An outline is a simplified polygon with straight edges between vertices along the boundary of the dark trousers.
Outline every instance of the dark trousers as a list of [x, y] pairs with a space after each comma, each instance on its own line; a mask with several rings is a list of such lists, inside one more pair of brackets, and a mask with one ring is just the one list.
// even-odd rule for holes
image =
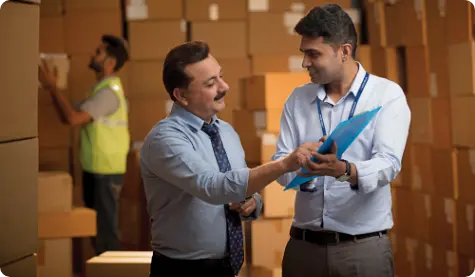
[[156, 252], [154, 252], [152, 259], [150, 271], [150, 277], [166, 277], [189, 276], [225, 277], [235, 277], [228, 261], [224, 259], [218, 259], [214, 260], [210, 259], [194, 260], [186, 260], [172, 259]]
[[95, 210], [97, 214], [97, 234], [95, 238], [92, 238], [92, 243], [97, 255], [99, 255], [106, 251], [120, 250], [119, 230], [118, 229], [119, 198], [123, 183], [123, 174], [108, 175], [94, 174], [86, 172], [83, 172], [83, 199], [87, 207]]
[[282, 277], [394, 277], [394, 271], [393, 258], [390, 241], [387, 235], [369, 237], [358, 240], [343, 241], [338, 243], [324, 244], [319, 244], [306, 241], [299, 239], [291, 238], [288, 243], [285, 250], [282, 266]]

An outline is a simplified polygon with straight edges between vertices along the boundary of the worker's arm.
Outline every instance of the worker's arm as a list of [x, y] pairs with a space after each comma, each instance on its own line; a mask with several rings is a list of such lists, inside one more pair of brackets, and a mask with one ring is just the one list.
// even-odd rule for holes
[[60, 112], [65, 122], [66, 123], [73, 126], [83, 125], [89, 123], [92, 119], [91, 114], [84, 110], [77, 110], [73, 108], [73, 107], [65, 96], [58, 92], [55, 86], [47, 88], [50, 92], [53, 99], [53, 102], [56, 106]]

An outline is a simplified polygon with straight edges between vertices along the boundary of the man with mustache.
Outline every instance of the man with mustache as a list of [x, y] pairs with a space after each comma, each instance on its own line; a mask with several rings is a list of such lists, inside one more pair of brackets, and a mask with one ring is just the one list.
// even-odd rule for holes
[[[294, 28], [301, 37], [300, 48], [304, 55], [302, 66], [308, 69], [312, 83], [296, 88], [286, 101], [282, 115], [280, 133], [274, 160], [278, 160], [292, 152], [300, 144], [308, 141], [323, 140], [342, 122], [360, 113], [382, 106], [377, 115], [339, 159], [335, 155], [338, 145], [334, 146], [332, 153], [316, 156], [317, 162], [309, 160], [304, 167], [310, 175], [319, 176], [311, 182], [301, 185], [296, 195], [294, 220], [290, 232], [290, 239], [286, 247], [282, 265], [283, 277], [387, 277], [394, 276], [393, 256], [387, 233], [393, 224], [391, 209], [391, 193], [390, 184], [400, 171], [402, 158], [407, 139], [411, 115], [404, 92], [399, 85], [389, 80], [367, 73], [361, 63], [355, 61], [357, 34], [350, 16], [336, 4], [314, 7]], [[277, 180], [285, 186], [295, 177], [296, 173], [287, 173]]]
[[95, 72], [97, 83], [93, 86], [87, 99], [77, 108], [73, 107], [66, 98], [56, 89], [56, 75], [44, 66], [39, 68], [39, 79], [42, 84], [50, 93], [66, 124], [81, 127], [79, 156], [83, 172], [83, 199], [87, 207], [95, 209], [97, 213], [97, 237], [92, 239], [97, 255], [109, 250], [120, 250], [120, 243], [118, 233], [118, 201], [126, 168], [126, 160], [129, 149], [130, 141], [128, 127], [128, 116], [126, 100], [120, 78], [116, 75], [128, 59], [128, 53], [125, 42], [121, 38], [105, 34], [90, 61], [89, 68]]
[[173, 48], [168, 54], [164, 62], [163, 73], [163, 82], [170, 97], [174, 102], [170, 115], [155, 125], [146, 138], [141, 151], [141, 168], [147, 200], [147, 207], [151, 220], [152, 248], [154, 252], [152, 260], [150, 276], [205, 276], [228, 277], [237, 275], [243, 263], [243, 235], [241, 219], [257, 219], [263, 202], [257, 192], [285, 173], [297, 170], [318, 147], [318, 143], [310, 143], [301, 146], [284, 158], [252, 169], [246, 168], [245, 155], [239, 137], [230, 124], [218, 118], [216, 114], [225, 108], [225, 95], [229, 92], [229, 88], [223, 77], [223, 71], [217, 60], [211, 54], [207, 44], [200, 41], [191, 41]]

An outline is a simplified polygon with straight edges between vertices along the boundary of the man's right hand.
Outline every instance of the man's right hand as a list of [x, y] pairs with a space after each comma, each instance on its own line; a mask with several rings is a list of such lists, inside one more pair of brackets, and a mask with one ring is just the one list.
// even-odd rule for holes
[[301, 167], [305, 166], [309, 158], [311, 158], [313, 153], [315, 153], [318, 149], [323, 143], [323, 140], [315, 143], [305, 143], [301, 145], [293, 152], [285, 157], [282, 161], [287, 172], [291, 172], [299, 170]]

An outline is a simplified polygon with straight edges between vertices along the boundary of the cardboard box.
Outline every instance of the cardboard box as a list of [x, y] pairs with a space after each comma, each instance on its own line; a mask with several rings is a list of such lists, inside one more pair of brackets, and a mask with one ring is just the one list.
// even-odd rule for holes
[[363, 66], [367, 72], [372, 72], [372, 58], [371, 53], [372, 49], [370, 45], [358, 45], [357, 48], [356, 57], [356, 61], [360, 62]]
[[102, 257], [118, 257], [116, 258], [123, 257], [131, 257], [129, 258], [136, 257], [140, 257], [151, 258], [153, 255], [153, 251], [106, 251], [99, 256]]
[[296, 192], [295, 190], [283, 191], [283, 187], [277, 182], [273, 182], [267, 186], [261, 191], [261, 195], [263, 199], [264, 206], [263, 213], [264, 217], [269, 218], [286, 218], [293, 217], [295, 208], [294, 206], [295, 202]]
[[469, 41], [473, 40], [473, 16], [474, 8], [473, 4], [469, 1], [454, 1], [446, 0], [441, 4], [445, 5], [446, 13], [446, 30], [450, 30], [450, 31], [442, 33], [446, 35], [446, 41], [448, 45], [450, 45], [469, 42]]
[[51, 212], [67, 212], [71, 211], [73, 203], [72, 202], [73, 197], [72, 194], [72, 177], [68, 172], [52, 171], [46, 172], [39, 172], [38, 181], [38, 213]]
[[456, 241], [456, 205], [455, 207], [456, 202], [452, 199], [433, 196], [432, 199], [432, 216], [430, 220], [430, 224], [429, 228], [431, 229], [429, 242], [433, 245], [442, 248], [452, 251], [455, 251]]
[[386, 43], [385, 47], [396, 47], [404, 45], [404, 37], [405, 25], [404, 23], [398, 24], [392, 24], [395, 22], [401, 22], [401, 16], [405, 14], [407, 6], [404, 4], [403, 0], [398, 1], [394, 1], [388, 4], [381, 2], [384, 7], [383, 20], [386, 22], [384, 23], [385, 29]]
[[[426, 1], [431, 2], [432, 5], [437, 6], [437, 4], [433, 2], [426, 0], [399, 0], [400, 4], [395, 4], [399, 6], [400, 12], [399, 17], [400, 21], [404, 16], [404, 20], [402, 20], [403, 29], [402, 34], [402, 42], [404, 46], [423, 46], [427, 45], [427, 30], [429, 27], [427, 24], [426, 6], [425, 3]], [[399, 24], [390, 24], [397, 28], [401, 28]], [[398, 21], [388, 21], [393, 23]]]
[[447, 16], [447, 0], [438, 0], [437, 3], [428, 0], [420, 1], [420, 3], [424, 3], [425, 8], [426, 20], [427, 41], [429, 46], [436, 45], [446, 45], [447, 33]]
[[103, 0], [99, 1], [91, 0], [64, 0], [65, 2], [65, 6], [67, 14], [68, 13], [78, 11], [103, 10], [107, 10], [120, 11], [121, 7], [121, 1], [119, 0]]
[[170, 100], [162, 100], [158, 98], [154, 97], [148, 97], [146, 98], [134, 99], [129, 102], [129, 127], [132, 141], [143, 141], [147, 135], [151, 130], [155, 124], [166, 117], [171, 109], [173, 102]]
[[433, 124], [432, 125], [432, 130], [433, 138], [432, 136], [433, 146], [437, 149], [447, 149], [452, 147], [452, 132], [451, 109], [450, 98], [443, 98], [431, 98], [431, 107], [432, 113], [431, 115]]
[[29, 5], [22, 3], [7, 1], [2, 6], [0, 10], [0, 51], [0, 84], [3, 92], [0, 97], [0, 110], [3, 112], [0, 120], [0, 142], [26, 138], [37, 137], [37, 106], [38, 68], [39, 28], [31, 28], [39, 25], [39, 5]]
[[50, 17], [58, 17], [63, 15], [64, 13], [64, 0], [41, 0], [40, 7], [40, 15], [43, 19], [44, 16], [45, 18]]
[[185, 0], [185, 19], [192, 22], [197, 21], [203, 21], [234, 20], [245, 20], [247, 16], [247, 0], [237, 0], [233, 1], [219, 0]]
[[128, 21], [141, 20], [178, 20], [183, 18], [183, 12], [184, 8], [183, 4], [183, 0], [177, 0], [173, 1], [165, 0], [145, 0], [141, 1], [127, 0], [126, 15]]
[[221, 58], [217, 60], [222, 68], [224, 76], [223, 78], [230, 88], [225, 98], [226, 104], [226, 109], [230, 108], [234, 109], [241, 108], [243, 99], [241, 92], [243, 88], [240, 80], [251, 75], [251, 64], [250, 59], [246, 57], [247, 58], [239, 58], [227, 59]]
[[61, 147], [57, 148], [53, 147], [52, 148], [44, 147], [39, 149], [39, 168], [37, 168], [41, 171], [58, 171], [71, 172], [71, 163], [70, 158], [71, 160], [72, 149], [69, 147]]
[[427, 97], [409, 97], [408, 101], [412, 114], [411, 125], [410, 132], [412, 141], [416, 143], [433, 143], [433, 125], [438, 123], [433, 121], [432, 116], [433, 112], [432, 103], [431, 99]]
[[403, 277], [410, 276], [415, 276], [415, 255], [414, 251], [415, 247], [415, 243], [414, 240], [409, 240], [406, 236], [396, 233], [392, 232], [390, 235], [392, 249], [394, 258], [394, 262], [395, 276]]
[[429, 56], [428, 48], [424, 46], [413, 46], [405, 48], [407, 69], [407, 92], [409, 96], [414, 97], [430, 97], [429, 79], [430, 75]]
[[411, 186], [413, 190], [433, 195], [434, 193], [434, 182], [433, 178], [432, 165], [433, 160], [432, 155], [432, 148], [430, 144], [412, 144], [411, 155], [412, 156], [411, 163], [411, 167], [412, 179]]
[[275, 56], [267, 55], [257, 55], [251, 57], [252, 65], [252, 74], [256, 75], [259, 74], [264, 74], [270, 72], [303, 72], [307, 70], [302, 67], [303, 55], [273, 55]]
[[53, 104], [46, 105], [47, 104], [38, 106], [38, 131], [39, 145], [41, 148], [45, 147], [66, 148], [71, 146], [71, 140], [72, 130], [71, 126], [65, 123], [64, 122], [63, 116], [60, 111], [58, 111], [55, 105]]
[[460, 254], [458, 254], [457, 257], [458, 272], [459, 276], [469, 276], [473, 274], [475, 266], [475, 259], [471, 256]]
[[448, 58], [449, 66], [450, 92], [451, 96], [475, 96], [475, 71], [474, 67], [475, 63], [475, 42], [472, 42], [450, 45], [448, 49], [449, 54]]
[[55, 17], [41, 17], [40, 20], [39, 51], [49, 53], [64, 53], [66, 50], [65, 43], [64, 16], [57, 16]]
[[268, 268], [272, 268], [281, 267], [283, 255], [284, 251], [289, 239], [289, 233], [292, 222], [292, 218], [288, 219], [264, 219], [252, 221], [251, 225], [252, 235], [252, 266], [260, 266]]
[[456, 248], [459, 253], [466, 255], [470, 257], [474, 257], [475, 253], [475, 229], [474, 225], [475, 221], [475, 206], [469, 202], [465, 201], [458, 200], [456, 203]]
[[205, 22], [191, 22], [191, 40], [201, 40], [207, 42], [210, 48], [210, 52], [216, 59], [227, 58], [247, 58], [247, 40], [246, 23], [243, 19], [239, 21]]
[[415, 276], [461, 276], [456, 274], [457, 272], [457, 258], [455, 252], [446, 250], [446, 249], [429, 244], [419, 240], [418, 239], [415, 250], [416, 255], [415, 262]]
[[406, 85], [404, 82], [405, 71], [405, 67], [403, 61], [404, 56], [398, 49], [394, 48], [390, 48], [372, 47], [371, 55], [371, 59], [372, 63], [371, 67], [373, 74], [386, 78], [397, 83], [405, 90]]
[[132, 22], [129, 25], [130, 60], [145, 60], [154, 59], [163, 60], [171, 49], [185, 42], [187, 34], [187, 26], [185, 21], [176, 20], [172, 21], [154, 21]]
[[386, 23], [384, 3], [379, 1], [372, 3], [367, 3], [365, 4], [367, 16], [366, 17], [369, 38], [369, 42], [372, 47], [375, 48], [385, 47], [387, 45], [386, 30]]
[[90, 259], [86, 262], [86, 277], [123, 277], [130, 276], [145, 277], [149, 276], [150, 267], [151, 261], [151, 257], [109, 257], [97, 256]]
[[[100, 45], [102, 35], [108, 34], [122, 37], [122, 25], [121, 10], [74, 10], [69, 12], [65, 16], [66, 52], [71, 55], [84, 54], [90, 55], [95, 52], [96, 48]], [[97, 2], [102, 3], [103, 1]]]
[[53, 239], [79, 237], [92, 237], [96, 235], [96, 213], [94, 210], [87, 208], [74, 208], [69, 212], [47, 212], [38, 214], [38, 231], [37, 236], [41, 239]]
[[170, 99], [169, 95], [164, 87], [163, 82], [161, 77], [163, 70], [163, 60], [144, 60], [142, 61], [131, 61], [129, 65], [130, 69], [129, 79], [130, 87], [134, 88], [129, 92], [129, 97], [132, 101], [136, 98], [151, 97], [165, 100]]
[[475, 97], [457, 97], [451, 99], [451, 106], [452, 128], [452, 141], [455, 146], [468, 147], [475, 148], [475, 129], [467, 126], [473, 126], [474, 115], [469, 111], [473, 111], [475, 107]]
[[[301, 37], [294, 31], [294, 27], [305, 14], [301, 12], [271, 13], [261, 12], [256, 12], [249, 15], [249, 52], [251, 56], [268, 55], [301, 55], [299, 48]], [[278, 43], [278, 47], [276, 47], [276, 43]]]
[[444, 149], [440, 149], [432, 148], [432, 160], [434, 187], [434, 191], [437, 196], [455, 199], [459, 198], [458, 197], [458, 193], [459, 189], [457, 169], [457, 150], [452, 148]]
[[[255, 277], [282, 277], [282, 268], [275, 268], [271, 269], [259, 266], [251, 266], [249, 269], [250, 273], [251, 272], [250, 276]], [[245, 276], [247, 275], [242, 275]]]
[[0, 208], [0, 221], [10, 227], [0, 229], [0, 265], [7, 263], [26, 256], [35, 253], [37, 248], [37, 233], [38, 223], [37, 212], [38, 208], [37, 191], [38, 165], [38, 139], [29, 139], [13, 142], [0, 144], [0, 159], [1, 163], [0, 170]]
[[64, 239], [40, 240], [40, 246], [38, 252], [37, 258], [38, 272], [38, 277], [48, 277], [52, 276], [71, 277], [73, 276], [73, 269], [72, 262], [73, 258], [72, 247], [72, 242], [71, 238], [66, 238]]
[[299, 73], [271, 73], [254, 75], [246, 78], [245, 104], [246, 104], [245, 108], [249, 110], [258, 110], [275, 109], [282, 110], [287, 99], [291, 94], [295, 88], [299, 87], [311, 82], [308, 73], [301, 72]]
[[456, 169], [455, 173], [457, 177], [458, 185], [458, 200], [469, 203], [475, 203], [475, 186], [472, 181], [475, 177], [475, 149], [463, 148], [459, 148], [456, 153]]
[[12, 263], [10, 263], [6, 265], [2, 265], [1, 272], [6, 276], [17, 277], [15, 276], [28, 277], [38, 277], [37, 272], [38, 274], [37, 267], [37, 258], [35, 254], [31, 255], [30, 255]]

